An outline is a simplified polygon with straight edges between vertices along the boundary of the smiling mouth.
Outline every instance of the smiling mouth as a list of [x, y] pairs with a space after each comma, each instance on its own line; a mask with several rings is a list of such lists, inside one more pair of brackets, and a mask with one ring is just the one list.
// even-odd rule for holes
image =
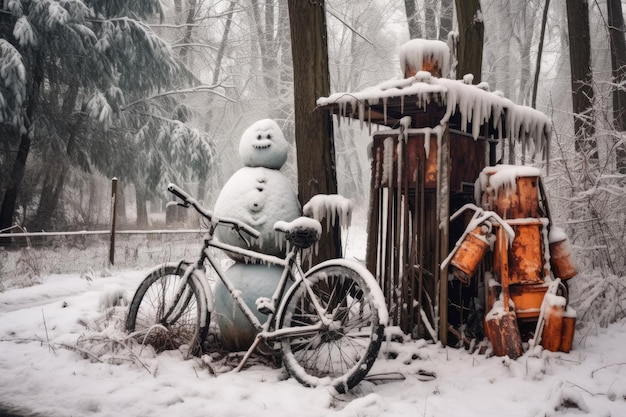
[[253, 148], [258, 149], [267, 149], [271, 147], [271, 141], [264, 141], [259, 143], [259, 142], [252, 144]]

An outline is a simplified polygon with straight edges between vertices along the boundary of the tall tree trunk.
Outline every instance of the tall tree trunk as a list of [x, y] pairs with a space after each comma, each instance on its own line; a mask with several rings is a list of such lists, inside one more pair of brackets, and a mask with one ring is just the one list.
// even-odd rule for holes
[[224, 27], [223, 35], [222, 35], [216, 59], [215, 68], [214, 67], [212, 82], [214, 85], [218, 83], [221, 71], [221, 67], [226, 47], [230, 34], [232, 23], [232, 17], [236, 3], [232, 0], [231, 2], [225, 16], [226, 21]]
[[535, 20], [537, 10], [535, 6], [529, 3], [529, 4], [522, 6], [521, 12], [522, 20], [520, 27], [520, 82], [518, 100], [518, 104], [527, 105], [530, 103], [531, 87], [531, 50], [534, 32]]
[[189, 57], [190, 44], [192, 40], [193, 26], [195, 18], [196, 8], [196, 0], [188, 0], [188, 8], [187, 12], [186, 23], [183, 40], [180, 42], [184, 45], [181, 48], [179, 56], [180, 56], [181, 61], [190, 66]]
[[422, 33], [421, 26], [419, 20], [419, 11], [417, 7], [416, 0], [404, 0], [410, 39], [422, 38]]
[[447, 42], [448, 34], [452, 31], [453, 27], [454, 4], [453, 0], [441, 0], [440, 21], [439, 39]]
[[[626, 131], [626, 39], [624, 33], [625, 29], [623, 14], [622, 5], [620, 0], [607, 0], [609, 34], [610, 38], [611, 60], [613, 81], [614, 85], [613, 90], [613, 119], [615, 130], [622, 132]], [[626, 174], [626, 145], [622, 144], [617, 147], [616, 154], [616, 165], [619, 173]]]
[[[31, 227], [37, 230], [49, 229], [53, 226], [57, 226], [52, 223], [57, 211], [59, 199], [62, 193], [75, 150], [76, 144], [76, 138], [81, 125], [85, 118], [84, 111], [77, 115], [71, 130], [66, 147], [65, 154], [60, 158], [52, 163], [60, 165], [52, 170], [54, 176], [48, 184], [44, 180], [41, 197], [33, 223]], [[78, 96], [79, 89], [76, 85], [72, 85], [64, 96], [64, 100], [62, 110], [62, 116], [67, 119], [70, 119], [74, 110]], [[46, 177], [47, 181], [49, 176], [50, 170]]]
[[[299, 0], [288, 0], [291, 33], [294, 81], [295, 128], [298, 174], [298, 187], [300, 203], [306, 203], [315, 194], [337, 194], [337, 186], [334, 144], [331, 115], [327, 112], [316, 108], [316, 98], [330, 95], [330, 78], [328, 64], [328, 55], [325, 8], [324, 0], [312, 2]], [[319, 252], [314, 262], [341, 256], [341, 250], [339, 228], [337, 224], [328, 233], [323, 235], [319, 245]]]
[[144, 185], [135, 185], [136, 201], [136, 225], [137, 229], [146, 229], [148, 225], [148, 215], [147, 210], [146, 191]]
[[458, 79], [463, 79], [464, 75], [469, 74], [473, 75], [473, 83], [477, 84], [481, 82], [482, 70], [482, 61], [484, 37], [484, 27], [481, 15], [481, 9], [479, 0], [455, 0], [459, 30], [459, 44], [457, 48], [457, 55], [458, 63], [456, 73]]
[[595, 118], [593, 106], [594, 91], [592, 83], [593, 79], [591, 68], [591, 61], [588, 0], [567, 0], [566, 5], [568, 22], [571, 80], [575, 135], [575, 147], [576, 151], [585, 155], [592, 161], [598, 159], [597, 146], [594, 139], [595, 129]]
[[[290, 116], [293, 108], [293, 98], [291, 92], [293, 81], [293, 75], [291, 69], [293, 66], [292, 62], [290, 33], [289, 16], [289, 11], [287, 5], [280, 2], [279, 9], [277, 35], [277, 44], [279, 60], [279, 82], [278, 93], [281, 98], [280, 106], [277, 112], [277, 116], [279, 120], [284, 121], [291, 120]], [[289, 137], [293, 137], [293, 134], [289, 134]]]
[[10, 182], [5, 192], [0, 210], [0, 230], [8, 228], [12, 225], [15, 208], [18, 195], [21, 185], [31, 144], [30, 131], [34, 113], [38, 105], [40, 91], [44, 78], [44, 59], [42, 54], [38, 52], [33, 63], [33, 79], [29, 86], [27, 97], [27, 103], [25, 114], [25, 132], [21, 133], [20, 137], [20, 141], [17, 154], [11, 170]]
[[534, 108], [536, 108], [536, 101], [538, 88], [538, 84], [540, 73], [543, 48], [545, 36], [545, 32], [547, 21], [550, 0], [545, 0], [545, 5], [543, 11], [539, 44], [538, 49], [536, 60], [534, 79], [532, 94], [531, 105]]
[[175, 10], [174, 17], [174, 23], [179, 26], [182, 22], [182, 15], [183, 9], [182, 4], [182, 0], [174, 0], [174, 12]]
[[276, 93], [276, 66], [277, 60], [274, 33], [275, 28], [274, 15], [274, 6], [268, 2], [264, 2], [264, 9], [259, 0], [252, 0], [252, 8], [256, 26], [259, 45], [261, 55], [262, 73], [268, 97], [275, 97]]
[[425, 14], [425, 24], [426, 38], [434, 40], [438, 39], [437, 32], [438, 21], [437, 16], [438, 16], [437, 9], [438, 0], [425, 0], [424, 12]]

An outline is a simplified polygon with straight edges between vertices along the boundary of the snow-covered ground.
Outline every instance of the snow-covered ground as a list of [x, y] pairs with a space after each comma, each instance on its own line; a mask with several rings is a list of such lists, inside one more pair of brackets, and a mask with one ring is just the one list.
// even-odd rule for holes
[[305, 388], [280, 370], [258, 362], [239, 373], [228, 372], [222, 367], [215, 377], [201, 359], [184, 360], [179, 352], [164, 353], [157, 356], [145, 349], [139, 358], [115, 342], [124, 340], [125, 334], [119, 329], [125, 313], [125, 307], [108, 307], [120, 294], [129, 299], [146, 271], [113, 271], [112, 276], [86, 278], [76, 274], [46, 276], [41, 285], [0, 292], [0, 408], [38, 416], [290, 416], [481, 416], [551, 416], [582, 415], [619, 417], [626, 414], [626, 320], [605, 328], [588, 328], [577, 333], [573, 350], [568, 354], [535, 350], [514, 361], [413, 340], [385, 342], [368, 380], [346, 395], [338, 395], [326, 388]]

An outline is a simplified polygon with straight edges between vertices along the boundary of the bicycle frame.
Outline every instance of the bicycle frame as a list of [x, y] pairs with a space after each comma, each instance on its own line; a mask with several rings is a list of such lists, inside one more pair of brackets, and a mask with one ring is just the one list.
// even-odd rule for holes
[[[257, 331], [257, 336], [236, 369], [240, 370], [248, 358], [262, 340], [270, 341], [289, 336], [303, 336], [309, 334], [317, 334], [322, 328], [331, 326], [333, 322], [332, 318], [328, 317], [326, 309], [322, 307], [303, 271], [299, 261], [302, 249], [294, 245], [283, 258], [267, 254], [218, 241], [213, 238], [217, 226], [231, 227], [250, 246], [250, 242], [241, 232], [245, 232], [251, 237], [259, 237], [259, 232], [235, 219], [219, 218], [200, 206], [197, 201], [173, 184], [169, 184], [168, 190], [183, 200], [185, 207], [193, 206], [210, 223], [199, 258], [186, 269], [171, 305], [167, 307], [165, 317], [184, 308], [185, 301], [179, 306], [190, 278], [201, 288], [205, 295], [205, 304], [209, 313], [214, 311], [213, 293], [206, 277], [205, 266], [210, 265], [245, 316]], [[281, 266], [283, 270], [279, 281], [269, 301], [270, 306], [267, 319], [262, 323], [242, 298], [238, 290], [222, 269], [215, 257], [211, 252], [210, 248], [260, 261], [266, 264]], [[314, 324], [292, 328], [280, 328], [287, 302], [298, 288], [305, 288], [320, 320]], [[286, 286], [292, 280], [291, 288]], [[207, 320], [203, 314], [202, 320]]]
[[[217, 225], [212, 225], [205, 238], [199, 259], [188, 267], [182, 277], [180, 286], [176, 291], [176, 295], [172, 301], [172, 305], [167, 307], [166, 317], [177, 317], [176, 312], [181, 310], [185, 303], [184, 296], [188, 280], [195, 275], [197, 278], [194, 282], [200, 286], [204, 292], [208, 311], [212, 313], [214, 309], [213, 300], [213, 293], [206, 277], [205, 267], [207, 264], [213, 269], [249, 322], [253, 325], [257, 332], [257, 337], [237, 368], [240, 369], [257, 345], [263, 340], [271, 341], [286, 336], [300, 336], [318, 332], [324, 326], [329, 326], [333, 321], [325, 317], [326, 311], [319, 303], [305, 277], [306, 276], [298, 260], [301, 250], [296, 247], [292, 247], [284, 258], [266, 254], [217, 241], [213, 239], [213, 233]], [[283, 270], [278, 283], [270, 299], [271, 309], [266, 320], [262, 323], [253, 312], [240, 295], [238, 290], [226, 274], [219, 264], [219, 260], [211, 253], [210, 248], [215, 248], [223, 252], [229, 252], [252, 259], [259, 260], [267, 264], [281, 266]], [[321, 319], [316, 324], [295, 328], [283, 329], [279, 328], [279, 320], [282, 316], [288, 296], [289, 289], [287, 285], [292, 280], [291, 291], [302, 285], [311, 296], [316, 311]]]

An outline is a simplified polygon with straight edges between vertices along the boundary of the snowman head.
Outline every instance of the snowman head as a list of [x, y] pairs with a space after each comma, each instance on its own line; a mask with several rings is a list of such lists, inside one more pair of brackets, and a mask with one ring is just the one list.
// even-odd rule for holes
[[288, 143], [285, 138], [282, 131], [276, 122], [270, 119], [263, 119], [252, 124], [243, 134], [240, 141], [239, 152], [240, 158], [244, 166], [253, 167], [262, 167], [274, 169], [280, 169], [287, 159], [288, 153]]

